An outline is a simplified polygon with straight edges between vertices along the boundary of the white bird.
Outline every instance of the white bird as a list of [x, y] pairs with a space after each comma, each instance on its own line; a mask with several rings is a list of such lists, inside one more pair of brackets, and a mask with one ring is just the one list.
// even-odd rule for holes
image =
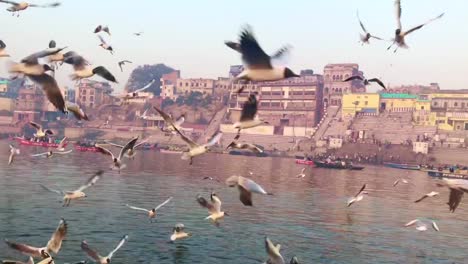
[[398, 179], [393, 183], [393, 187], [396, 187], [400, 182], [404, 184], [408, 184], [409, 183], [408, 180], [404, 179]]
[[[418, 219], [415, 219], [409, 222], [404, 225], [405, 227], [409, 227], [415, 225], [416, 225], [416, 230], [421, 231], [427, 231], [428, 227], [427, 224], [422, 221]], [[435, 221], [431, 221], [431, 224], [434, 230], [438, 232], [441, 230], [439, 228]]]
[[66, 103], [66, 107], [67, 115], [70, 111], [72, 113], [77, 120], [84, 120], [89, 121], [89, 117], [87, 115], [78, 104], [68, 101]]
[[81, 249], [94, 261], [99, 264], [107, 264], [111, 263], [112, 258], [115, 253], [128, 241], [128, 235], [125, 235], [120, 241], [116, 248], [111, 251], [107, 256], [103, 256], [99, 255], [96, 251], [90, 248], [86, 241], [82, 241], [81, 244]]
[[119, 61], [118, 64], [122, 72], [123, 72], [123, 66], [127, 63], [133, 63], [131, 61], [127, 60], [122, 60], [124, 61]]
[[11, 165], [13, 161], [15, 156], [20, 154], [20, 149], [17, 148], [11, 145], [9, 145], [10, 149], [10, 153], [8, 161], [8, 165]]
[[295, 178], [304, 178], [306, 176], [305, 173], [306, 168], [302, 168], [301, 172], [295, 176], [297, 177]]
[[101, 31], [106, 32], [109, 36], [111, 35], [109, 27], [107, 26], [98, 25], [95, 29], [94, 32], [95, 34], [101, 32]]
[[40, 185], [41, 187], [50, 192], [56, 193], [60, 195], [63, 195], [63, 206], [69, 206], [72, 200], [82, 199], [83, 198], [87, 197], [87, 196], [84, 192], [86, 189], [96, 184], [96, 183], [102, 176], [104, 172], [102, 171], [98, 171], [88, 179], [86, 183], [77, 189], [73, 191], [69, 191], [55, 190], [47, 187], [41, 184]]
[[30, 125], [34, 127], [36, 129], [36, 133], [34, 135], [35, 138], [42, 138], [46, 136], [47, 135], [53, 135], [53, 133], [50, 129], [46, 129], [44, 130], [42, 126], [34, 122], [30, 122]]
[[213, 221], [214, 223], [218, 223], [218, 220], [222, 219], [226, 215], [227, 215], [223, 210], [222, 212], [221, 207], [222, 203], [218, 196], [213, 192], [210, 195], [211, 202], [209, 202], [203, 197], [199, 195], [198, 194], [197, 201], [202, 207], [207, 208], [210, 215], [204, 219], [209, 219]]
[[255, 81], [274, 81], [292, 77], [301, 77], [296, 74], [290, 69], [286, 67], [277, 67], [273, 66], [272, 61], [280, 58], [289, 51], [289, 47], [284, 47], [272, 56], [267, 55], [262, 49], [255, 38], [250, 27], [248, 26], [241, 31], [239, 43], [229, 42], [224, 42], [227, 46], [241, 53], [244, 64], [244, 71], [239, 74], [235, 79], [235, 81], [241, 79]]
[[397, 45], [396, 49], [393, 51], [395, 52], [400, 48], [408, 48], [408, 47], [405, 41], [405, 37], [411, 33], [415, 31], [420, 29], [431, 22], [441, 18], [444, 14], [445, 13], [443, 13], [432, 19], [422, 24], [412, 28], [410, 30], [404, 31], [403, 32], [401, 21], [401, 15], [402, 11], [401, 6], [401, 1], [399, 0], [395, 0], [395, 5], [397, 24], [397, 28], [395, 31], [395, 36], [393, 40], [393, 42], [387, 49], [387, 50], [391, 48], [393, 45]]
[[[124, 156], [130, 159], [134, 159], [134, 158], [136, 155], [136, 149], [140, 146], [146, 143], [148, 139], [144, 140], [139, 143], [134, 145], [127, 149], [127, 150], [124, 154]], [[126, 146], [122, 145], [113, 143], [107, 141], [105, 142], [113, 146], [120, 148], [124, 148]], [[137, 136], [136, 138], [138, 139], [139, 137]]]
[[226, 149], [242, 149], [249, 150], [255, 153], [263, 153], [264, 151], [255, 145], [250, 143], [242, 143], [234, 141], [228, 145]]
[[98, 37], [101, 43], [99, 46], [100, 46], [104, 49], [110, 51], [110, 52], [112, 55], [114, 51], [111, 45], [106, 42], [104, 38], [100, 35], [98, 35]]
[[280, 244], [274, 245], [267, 236], [266, 238], [265, 236], [265, 247], [269, 258], [265, 264], [284, 264], [285, 262], [283, 257], [280, 252], [281, 246]]
[[6, 45], [1, 39], [0, 41], [0, 58], [5, 57], [10, 57], [10, 55], [6, 53], [5, 48], [6, 50]]
[[231, 176], [226, 180], [226, 184], [230, 187], [237, 187], [239, 191], [240, 197], [240, 201], [246, 206], [253, 206], [252, 197], [252, 193], [254, 193], [266, 195], [272, 195], [272, 194], [265, 191], [262, 186], [261, 186], [252, 180], [241, 176]]
[[101, 153], [107, 155], [111, 156], [113, 164], [111, 167], [113, 170], [117, 170], [120, 174], [120, 170], [125, 168], [127, 166], [121, 162], [124, 156], [128, 151], [128, 150], [133, 149], [138, 139], [138, 137], [136, 137], [129, 141], [121, 150], [118, 156], [114, 156], [114, 154], [109, 150], [97, 144], [95, 146]]
[[67, 225], [66, 221], [62, 218], [59, 223], [58, 227], [52, 235], [46, 246], [40, 248], [34, 247], [24, 244], [22, 244], [5, 240], [6, 244], [11, 248], [17, 250], [23, 254], [28, 256], [45, 259], [49, 258], [51, 253], [58, 254], [59, 251], [62, 245], [63, 240], [64, 240], [67, 233]]
[[40, 5], [36, 4], [32, 4], [27, 2], [17, 2], [4, 0], [0, 0], [0, 3], [6, 3], [11, 5], [10, 7], [6, 9], [7, 11], [12, 12], [13, 17], [15, 14], [15, 12], [19, 18], [19, 12], [25, 10], [29, 7], [34, 7], [47, 8], [56, 7], [60, 6], [60, 2], [56, 2], [47, 4]]
[[142, 114], [138, 116], [139, 118], [145, 120], [149, 118], [147, 117], [149, 117], [147, 113], [148, 113], [148, 109], [146, 109]]
[[363, 200], [365, 194], [368, 194], [365, 190], [367, 186], [367, 184], [364, 184], [356, 195], [348, 199], [347, 206], [349, 207], [353, 204], [362, 200]]
[[464, 193], [468, 193], [468, 180], [460, 179], [448, 179], [444, 178], [442, 181], [437, 184], [440, 187], [445, 187], [449, 188], [450, 191], [448, 204], [451, 212], [454, 213], [457, 208], [459, 205], [464, 195]]
[[364, 32], [364, 34], [360, 34], [360, 40], [362, 44], [362, 45], [367, 44], [369, 44], [369, 40], [372, 38], [379, 40], [382, 40], [382, 38], [380, 38], [369, 33], [366, 29], [361, 20], [360, 19], [358, 11], [357, 13], [357, 17], [361, 27]]
[[60, 152], [64, 152], [65, 150], [65, 146], [67, 138], [68, 137], [64, 137], [60, 142], [56, 149], [56, 150]]
[[166, 113], [159, 109], [155, 107], [153, 107], [163, 118], [165, 122], [165, 124], [163, 128], [160, 129], [164, 132], [173, 134], [177, 134], [177, 133], [174, 128], [181, 130], [181, 126], [185, 121], [185, 115], [181, 115], [178, 119], [174, 120], [173, 119], [173, 118]]
[[439, 192], [431, 191], [431, 192], [426, 194], [420, 198], [415, 201], [414, 202], [414, 203], [418, 203], [422, 201], [427, 198], [435, 197], [435, 196], [439, 195]]
[[122, 95], [119, 96], [123, 98], [124, 99], [129, 99], [139, 97], [139, 93], [144, 91], [151, 87], [155, 81], [154, 78], [152, 81], [143, 87], [134, 91], [129, 92], [125, 93]]
[[71, 149], [67, 151], [49, 151], [42, 153], [34, 154], [30, 156], [34, 157], [38, 157], [43, 156], [47, 158], [51, 158], [56, 154], [65, 155], [70, 153], [74, 150]]
[[170, 238], [170, 239], [172, 242], [178, 240], [187, 238], [193, 235], [190, 233], [185, 232], [185, 227], [183, 224], [179, 223], [180, 224], [176, 224], [173, 229], [173, 233]]
[[256, 117], [258, 106], [257, 98], [254, 94], [250, 94], [248, 101], [245, 102], [243, 106], [241, 114], [240, 119], [238, 122], [234, 123], [233, 128], [238, 130], [238, 132], [234, 140], [238, 140], [239, 139], [241, 130], [255, 127], [266, 124], [270, 124], [269, 123]]
[[95, 75], [95, 74], [111, 82], [118, 83], [116, 79], [105, 67], [101, 66], [96, 67], [92, 68], [87, 61], [81, 56], [75, 52], [71, 51], [64, 54], [64, 63], [72, 65], [74, 69], [74, 73], [70, 76], [72, 80], [79, 80], [85, 78], [89, 78]]
[[152, 219], [156, 218], [157, 210], [158, 210], [165, 205], [171, 201], [173, 197], [169, 197], [168, 199], [154, 208], [153, 208], [149, 210], [148, 209], [131, 206], [127, 204], [125, 205], [131, 209], [136, 210], [147, 212], [149, 219], [150, 217], [150, 222], [152, 222]]
[[[53, 68], [57, 69], [58, 67], [58, 62], [63, 63], [64, 58], [64, 54], [62, 52], [58, 52], [48, 56], [48, 60], [53, 66]], [[49, 43], [49, 49], [53, 50], [56, 49], [56, 42], [53, 40], [52, 39]]]

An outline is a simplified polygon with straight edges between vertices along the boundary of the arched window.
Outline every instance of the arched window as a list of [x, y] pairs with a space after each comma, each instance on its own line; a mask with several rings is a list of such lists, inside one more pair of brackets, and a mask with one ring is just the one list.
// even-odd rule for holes
[[325, 93], [328, 94], [329, 92], [329, 88], [327, 87], [325, 87]]
[[456, 102], [454, 102], [454, 107], [457, 107], [458, 105], [458, 103]]

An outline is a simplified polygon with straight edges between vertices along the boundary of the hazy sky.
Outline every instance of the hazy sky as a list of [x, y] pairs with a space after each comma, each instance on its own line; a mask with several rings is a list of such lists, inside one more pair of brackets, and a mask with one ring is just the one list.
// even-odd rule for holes
[[[31, 8], [22, 12], [18, 19], [5, 10], [9, 5], [0, 4], [0, 38], [8, 45], [8, 51], [16, 61], [47, 46], [50, 39], [56, 40], [59, 46], [66, 46], [84, 56], [95, 65], [104, 65], [115, 74], [120, 83], [114, 86], [117, 90], [122, 89], [134, 67], [143, 64], [163, 63], [182, 71], [182, 77], [210, 77], [227, 76], [229, 65], [241, 62], [238, 54], [224, 46], [223, 41], [230, 39], [236, 40], [242, 25], [251, 24], [260, 43], [267, 52], [271, 53], [284, 44], [290, 44], [294, 47], [288, 64], [295, 72], [308, 67], [321, 74], [326, 63], [357, 62], [368, 77], [381, 77], [386, 84], [394, 85], [439, 82], [443, 89], [457, 89], [468, 88], [468, 15], [468, 0], [439, 1], [435, 0], [402, 0], [402, 22], [404, 30], [415, 26], [443, 12], [446, 16], [406, 38], [410, 50], [401, 50], [395, 54], [385, 48], [390, 44], [382, 41], [372, 41], [371, 45], [365, 46], [358, 44], [360, 29], [356, 16], [357, 9], [369, 32], [387, 39], [392, 38], [396, 25], [393, 0], [240, 0], [233, 1], [213, 0], [63, 0], [62, 6], [52, 9]], [[98, 46], [99, 40], [92, 32], [97, 24], [106, 24], [111, 27], [112, 38], [105, 36], [115, 49], [115, 56]], [[68, 78], [70, 66], [63, 66], [56, 75], [60, 85], [70, 85]], [[134, 62], [121, 73], [117, 65], [118, 60], [128, 59]], [[0, 76], [7, 76], [5, 59], [0, 62]], [[142, 37], [135, 37], [132, 32], [145, 31]], [[42, 0], [33, 3], [47, 3]]]

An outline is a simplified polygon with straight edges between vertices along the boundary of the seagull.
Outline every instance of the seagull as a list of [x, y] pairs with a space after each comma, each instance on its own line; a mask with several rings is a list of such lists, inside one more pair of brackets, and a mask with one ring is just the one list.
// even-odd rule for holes
[[127, 204], [125, 205], [131, 209], [136, 210], [144, 211], [148, 213], [148, 217], [150, 218], [150, 222], [152, 222], [152, 218], [153, 220], [156, 216], [157, 210], [158, 210], [165, 205], [171, 201], [173, 197], [169, 197], [168, 199], [154, 208], [150, 209], [150, 210], [142, 208], [131, 206]]
[[142, 114], [137, 117], [144, 120], [146, 120], [149, 116], [146, 114], [148, 113], [148, 109], [146, 109]]
[[42, 153], [34, 154], [30, 156], [34, 157], [38, 157], [43, 156], [47, 158], [51, 158], [56, 154], [64, 155], [67, 154], [71, 153], [73, 150], [69, 149], [71, 150], [65, 151], [49, 151]]
[[86, 241], [82, 241], [81, 244], [81, 249], [94, 261], [99, 264], [107, 264], [111, 263], [111, 260], [113, 256], [125, 243], [128, 239], [128, 235], [125, 235], [120, 241], [116, 248], [111, 251], [108, 255], [104, 257], [100, 255], [95, 251], [89, 247]]
[[112, 46], [107, 43], [101, 35], [98, 35], [98, 37], [100, 40], [101, 44], [98, 46], [100, 46], [104, 49], [110, 51], [110, 52], [112, 55], [114, 51], [113, 50]]
[[6, 48], [6, 44], [1, 40], [0, 41], [0, 58], [3, 57], [10, 57], [10, 55], [6, 53], [5, 48]]
[[234, 123], [233, 127], [238, 130], [237, 137], [236, 135], [235, 140], [239, 139], [241, 130], [255, 127], [266, 124], [270, 124], [269, 123], [256, 117], [257, 110], [258, 106], [257, 98], [254, 94], [250, 94], [248, 101], [245, 102], [243, 106], [241, 114], [240, 119], [238, 122]]
[[209, 202], [203, 197], [199, 195], [198, 194], [197, 201], [202, 207], [207, 208], [210, 215], [204, 219], [211, 219], [214, 223], [218, 223], [218, 220], [223, 218], [224, 216], [229, 214], [222, 211], [221, 212], [221, 207], [222, 203], [218, 196], [213, 192], [212, 192], [210, 196], [211, 202]]
[[374, 82], [381, 86], [385, 91], [386, 89], [386, 88], [382, 81], [377, 78], [367, 79], [366, 79], [361, 76], [357, 75], [356, 76], [352, 76], [342, 81], [345, 82], [346, 82], [354, 80], [358, 80], [362, 81], [365, 86], [370, 85], [370, 82]]
[[108, 26], [105, 26], [99, 25], [95, 28], [94, 33], [98, 33], [102, 31], [107, 33], [110, 37], [111, 34]]
[[228, 145], [226, 149], [244, 149], [249, 150], [256, 153], [263, 153], [264, 151], [255, 145], [250, 143], [239, 143], [235, 141], [233, 141]]
[[[60, 52], [58, 52], [56, 53], [49, 56], [48, 55], [48, 59], [49, 63], [53, 64], [55, 69], [59, 67], [58, 66], [57, 63], [59, 62], [63, 63], [64, 58], [64, 54]], [[56, 42], [53, 40], [52, 39], [49, 43], [49, 49], [54, 50], [52, 49], [56, 49]]]
[[[137, 148], [142, 145], [148, 142], [146, 141], [148, 140], [144, 140], [137, 144], [136, 144], [127, 150], [124, 154], [124, 156], [130, 159], [134, 159], [134, 158], [136, 155], [136, 148]], [[122, 148], [126, 147], [122, 145], [109, 142], [105, 142], [113, 146], [121, 148]], [[139, 137], [137, 136], [136, 138], [138, 139]]]
[[395, 36], [393, 40], [393, 43], [386, 49], [389, 50], [393, 45], [397, 45], [396, 49], [393, 51], [395, 52], [400, 48], [408, 48], [408, 47], [405, 41], [405, 37], [411, 33], [415, 31], [420, 29], [431, 22], [441, 18], [442, 16], [443, 18], [444, 13], [443, 13], [432, 19], [407, 31], [403, 31], [401, 21], [401, 14], [402, 12], [400, 0], [395, 0], [395, 4], [397, 23], [397, 28], [395, 31]]
[[297, 178], [304, 178], [306, 176], [305, 173], [306, 168], [302, 168], [301, 173], [297, 174], [296, 177]]
[[286, 53], [289, 51], [289, 47], [285, 47], [281, 49], [275, 54], [272, 56], [267, 55], [262, 49], [255, 38], [249, 25], [242, 30], [239, 43], [229, 42], [225, 42], [226, 45], [242, 54], [242, 59], [245, 65], [244, 71], [235, 78], [235, 81], [241, 79], [255, 81], [274, 81], [292, 77], [301, 77], [294, 73], [291, 69], [284, 67], [274, 67], [272, 64], [272, 60], [279, 59]]
[[[415, 219], [409, 222], [404, 225], [405, 227], [409, 227], [415, 225], [416, 225], [416, 230], [421, 231], [427, 231], [427, 224], [422, 221], [418, 219]], [[440, 230], [438, 226], [435, 221], [432, 221], [431, 224], [434, 230], [438, 232], [440, 231]]]
[[406, 184], [410, 183], [405, 179], [398, 179], [393, 183], [393, 187], [395, 187], [401, 182], [405, 184]]
[[202, 179], [204, 180], [206, 180], [219, 182], [221, 181], [219, 179], [207, 176]]
[[51, 251], [57, 255], [61, 247], [63, 241], [67, 233], [67, 225], [66, 221], [62, 217], [57, 228], [51, 237], [46, 246], [40, 248], [29, 246], [29, 245], [12, 242], [5, 240], [6, 244], [11, 248], [19, 251], [23, 254], [28, 256], [45, 259], [50, 258]]
[[15, 12], [19, 18], [19, 12], [25, 10], [29, 7], [33, 7], [48, 8], [61, 6], [59, 2], [57, 2], [41, 5], [33, 4], [26, 2], [16, 2], [12, 1], [0, 0], [0, 3], [6, 3], [11, 5], [10, 7], [6, 9], [7, 11], [12, 12], [13, 17], [15, 14]]
[[359, 13], [357, 11], [357, 17], [361, 27], [364, 32], [364, 34], [360, 34], [360, 40], [362, 44], [362, 45], [366, 44], [370, 44], [369, 43], [370, 38], [373, 38], [379, 40], [383, 40], [383, 39], [378, 37], [371, 34], [367, 31], [359, 17]]
[[55, 134], [49, 129], [45, 129], [45, 131], [42, 126], [34, 122], [30, 122], [30, 125], [34, 127], [36, 129], [36, 133], [34, 134], [33, 134], [35, 138], [42, 138], [46, 136], [47, 135], [51, 135]]
[[122, 158], [123, 160], [124, 155], [128, 150], [133, 149], [138, 139], [138, 137], [136, 137], [129, 141], [121, 150], [119, 154], [120, 155], [116, 157], [111, 151], [97, 144], [94, 146], [102, 153], [111, 156], [113, 164], [111, 168], [118, 171], [120, 174], [120, 170], [125, 168], [127, 166], [126, 165], [122, 163]]
[[119, 61], [118, 64], [122, 72], [123, 72], [123, 67], [121, 66], [123, 66], [127, 63], [133, 63], [131, 61], [127, 60], [122, 60], [124, 61]]
[[55, 48], [53, 49], [49, 49], [35, 53], [21, 60], [21, 63], [13, 63], [10, 68], [8, 72], [15, 74], [22, 74], [27, 76], [34, 82], [41, 86], [45, 93], [49, 101], [59, 110], [65, 113], [65, 102], [62, 94], [55, 79], [51, 76], [45, 73], [49, 71], [55, 72], [49, 65], [45, 64], [39, 64], [39, 59], [45, 57], [55, 54], [59, 52], [65, 48]]
[[285, 262], [280, 252], [281, 246], [280, 244], [274, 245], [267, 236], [266, 238], [265, 236], [265, 245], [266, 251], [268, 255], [269, 259], [267, 260], [266, 264], [284, 264]]
[[81, 186], [77, 189], [73, 191], [67, 191], [57, 190], [51, 189], [41, 184], [40, 185], [41, 187], [50, 192], [56, 193], [60, 195], [63, 195], [63, 206], [67, 208], [70, 204], [72, 200], [82, 199], [83, 198], [87, 197], [85, 193], [83, 191], [92, 186], [96, 184], [96, 183], [102, 176], [104, 172], [100, 170], [90, 177], [85, 184]]
[[70, 76], [72, 80], [77, 80], [85, 78], [89, 78], [95, 75], [95, 74], [100, 76], [105, 79], [112, 82], [117, 83], [116, 79], [105, 67], [101, 66], [96, 67], [92, 68], [88, 66], [89, 64], [83, 57], [72, 51], [64, 54], [65, 59], [64, 60], [65, 63], [73, 65], [74, 73]]
[[65, 150], [65, 145], [67, 137], [64, 137], [60, 142], [56, 149], [56, 150], [60, 152], [64, 152]]
[[200, 155], [204, 154], [209, 151], [211, 147], [215, 145], [221, 138], [223, 134], [221, 131], [215, 132], [215, 133], [209, 141], [205, 144], [200, 145], [195, 142], [194, 141], [183, 134], [173, 125], [174, 130], [178, 133], [182, 140], [189, 146], [189, 150], [184, 152], [183, 151], [182, 159], [185, 160], [190, 160], [190, 165], [194, 164], [193, 163], [193, 158]]
[[417, 200], [413, 202], [415, 203], [418, 203], [429, 197], [433, 197], [439, 195], [439, 192], [431, 191], [431, 192], [426, 194]]
[[176, 224], [173, 229], [173, 233], [170, 238], [170, 239], [172, 242], [178, 240], [187, 238], [193, 235], [184, 231], [185, 228], [183, 224], [179, 223], [180, 224]]
[[133, 34], [136, 36], [140, 36], [145, 32], [137, 32]]
[[291, 261], [290, 259], [290, 264], [299, 264], [299, 261], [297, 257], [292, 257]]
[[20, 154], [20, 149], [15, 147], [10, 144], [9, 146], [10, 148], [10, 153], [8, 161], [8, 165], [11, 165], [14, 159], [14, 155], [15, 156]]
[[468, 180], [460, 179], [445, 179], [445, 178], [437, 185], [440, 187], [448, 187], [450, 191], [448, 204], [451, 212], [454, 213], [457, 208], [459, 205], [464, 195], [464, 193], [468, 193]]
[[171, 116], [170, 116], [166, 113], [156, 107], [153, 107], [163, 118], [165, 122], [165, 124], [163, 128], [161, 129], [164, 133], [165, 132], [173, 134], [178, 134], [175, 131], [174, 127], [178, 129], [179, 130], [181, 129], [181, 125], [185, 122], [185, 115], [181, 115], [179, 118], [174, 121]]
[[66, 109], [67, 113], [71, 112], [77, 120], [84, 120], [89, 121], [89, 119], [85, 112], [82, 109], [78, 104], [68, 101], [66, 103]]
[[230, 187], [237, 187], [239, 191], [240, 195], [240, 201], [246, 206], [253, 206], [252, 197], [252, 193], [254, 193], [266, 195], [271, 195], [273, 194], [267, 192], [258, 184], [252, 180], [241, 176], [231, 176], [226, 180], [226, 184]]
[[348, 207], [349, 207], [356, 202], [357, 202], [361, 201], [364, 197], [364, 194], [368, 194], [365, 190], [367, 186], [367, 184], [364, 184], [361, 188], [359, 192], [354, 196], [348, 199], [347, 206]]
[[122, 95], [123, 98], [126, 99], [134, 98], [139, 96], [139, 93], [144, 91], [151, 87], [151, 85], [155, 82], [154, 78], [153, 80], [142, 88], [138, 89], [134, 91], [129, 92]]

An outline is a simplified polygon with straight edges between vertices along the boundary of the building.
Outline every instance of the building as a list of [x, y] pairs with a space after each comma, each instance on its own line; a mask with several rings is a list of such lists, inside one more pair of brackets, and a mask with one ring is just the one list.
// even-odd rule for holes
[[8, 87], [9, 81], [5, 79], [0, 79], [0, 94], [6, 94], [8, 91]]
[[21, 88], [18, 92], [18, 97], [15, 103], [13, 119], [14, 122], [24, 122], [35, 121], [40, 120], [46, 100], [45, 96], [41, 88], [35, 85], [31, 85]]
[[113, 103], [113, 99], [111, 95], [113, 90], [109, 83], [105, 82], [99, 82], [87, 79], [82, 79], [76, 87], [76, 101], [80, 106], [85, 107], [93, 108], [105, 104], [109, 104]]
[[419, 97], [413, 94], [397, 93], [380, 93], [380, 107], [381, 111], [396, 112], [412, 112], [415, 108], [415, 104]]
[[342, 101], [342, 119], [351, 119], [358, 115], [378, 115], [379, 113], [380, 94], [376, 93], [349, 93], [343, 94]]
[[191, 78], [189, 79], [177, 79], [176, 84], [176, 92], [178, 95], [187, 94], [191, 92], [199, 92], [203, 94], [204, 95], [213, 95], [215, 84], [216, 81], [214, 79], [198, 78]]
[[430, 83], [430, 85], [429, 86], [425, 85], [417, 85], [419, 84], [413, 85], [407, 85], [397, 86], [391, 87], [393, 86], [387, 87], [387, 88], [386, 92], [391, 93], [400, 93], [417, 95], [433, 93], [437, 93], [440, 91], [440, 87], [438, 83]]
[[5, 111], [12, 112], [14, 109], [15, 104], [15, 100], [7, 97], [0, 97], [0, 111]]
[[64, 97], [65, 101], [74, 102], [75, 102], [75, 99], [76, 93], [75, 89], [72, 89], [65, 87], [64, 92]]
[[445, 91], [443, 92], [429, 94], [428, 97], [431, 102], [431, 125], [437, 125], [438, 128], [444, 130], [456, 131], [463, 130], [468, 130], [468, 93], [460, 93], [460, 91], [455, 92], [453, 91]]
[[325, 105], [341, 106], [342, 102], [342, 95], [346, 93], [363, 93], [366, 91], [365, 87], [361, 81], [357, 80], [352, 81], [348, 82], [343, 82], [346, 78], [358, 75], [363, 77], [363, 72], [359, 71], [359, 65], [352, 63], [346, 63], [344, 64], [329, 64], [325, 66], [323, 75], [324, 79], [324, 84], [323, 101]]
[[174, 101], [176, 100], [178, 96], [176, 93], [176, 89], [175, 85], [166, 81], [161, 87], [161, 92], [160, 96], [164, 99], [168, 98]]
[[418, 99], [415, 103], [415, 107], [413, 113], [413, 117], [412, 117], [414, 125], [429, 126], [434, 125], [435, 120], [434, 122], [432, 115], [431, 114], [431, 102], [430, 100]]
[[176, 70], [172, 72], [167, 74], [163, 74], [161, 77], [161, 85], [170, 84], [175, 84], [177, 80], [181, 78], [181, 75], [179, 70]]

